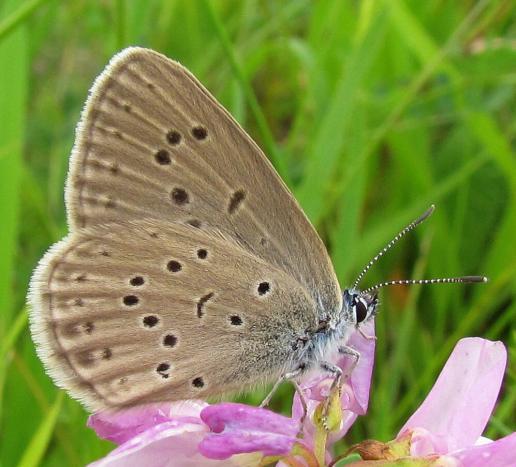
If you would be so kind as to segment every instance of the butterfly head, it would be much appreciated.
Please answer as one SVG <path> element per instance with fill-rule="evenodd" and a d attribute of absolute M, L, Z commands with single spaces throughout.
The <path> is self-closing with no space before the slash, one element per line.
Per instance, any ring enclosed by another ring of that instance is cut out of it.
<path fill-rule="evenodd" d="M 377 311 L 378 301 L 378 297 L 376 293 L 373 294 L 361 292 L 356 289 L 346 289 L 343 294 L 343 300 L 344 314 L 347 318 L 346 321 L 352 323 L 357 327 L 362 323 L 366 322 L 373 317 L 374 317 Z"/>

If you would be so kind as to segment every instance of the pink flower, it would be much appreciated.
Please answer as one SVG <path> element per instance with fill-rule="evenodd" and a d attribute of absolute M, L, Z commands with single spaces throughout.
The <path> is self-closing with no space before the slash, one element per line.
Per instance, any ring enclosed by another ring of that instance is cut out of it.
<path fill-rule="evenodd" d="M 113 413 L 105 412 L 93 414 L 87 423 L 101 437 L 121 445 L 104 458 L 90 465 L 97 467 L 129 467 L 133 465 L 166 466 L 205 466 L 258 465 L 264 456 L 285 456 L 292 452 L 295 445 L 299 447 L 295 455 L 310 456 L 317 428 L 310 420 L 316 407 L 327 395 L 331 379 L 323 375 L 319 375 L 302 384 L 308 404 L 308 416 L 304 428 L 304 436 L 302 440 L 298 438 L 302 409 L 298 395 L 294 401 L 292 419 L 265 409 L 232 403 L 209 405 L 202 401 L 185 401 L 133 408 Z M 355 333 L 348 344 L 361 352 L 362 356 L 349 381 L 344 386 L 341 400 L 344 417 L 338 434 L 339 438 L 347 431 L 358 415 L 366 412 L 374 357 L 374 340 L 366 340 L 359 333 Z M 339 358 L 337 364 L 345 370 L 350 363 L 346 358 Z M 370 324 L 363 329 L 366 334 L 374 332 L 374 325 Z"/>
<path fill-rule="evenodd" d="M 172 421 L 178 424 L 202 424 L 199 415 L 203 408 L 208 406 L 206 402 L 195 400 L 170 403 L 164 403 L 123 410 L 112 414 L 108 411 L 95 414 L 89 417 L 88 422 L 88 426 L 94 429 L 99 437 L 115 442 L 117 444 L 122 444 L 147 430 L 164 423 Z"/>
<path fill-rule="evenodd" d="M 504 374 L 507 356 L 504 345 L 500 342 L 493 342 L 479 338 L 467 338 L 459 341 L 426 399 L 405 424 L 394 441 L 383 443 L 376 441 L 365 441 L 352 448 L 359 453 L 365 461 L 353 462 L 350 466 L 380 465 L 383 461 L 395 462 L 412 461 L 414 465 L 479 467 L 484 466 L 508 467 L 516 465 L 516 432 L 496 441 L 492 441 L 481 437 L 496 402 Z"/>
<path fill-rule="evenodd" d="M 103 466 L 107 467 L 141 465 L 160 466 L 191 466 L 258 465 L 262 456 L 288 453 L 296 441 L 298 426 L 297 422 L 269 410 L 252 407 L 242 404 L 224 403 L 211 406 L 201 401 L 183 401 L 174 403 L 132 408 L 110 414 L 105 412 L 91 416 L 88 423 L 101 437 L 122 444 L 107 456 L 91 465 L 97 467 Z M 259 455 L 239 455 L 241 453 L 259 453 Z"/>
<path fill-rule="evenodd" d="M 495 405 L 504 375 L 507 357 L 504 345 L 500 342 L 493 342 L 479 338 L 467 338 L 459 341 L 426 399 L 400 430 L 398 440 L 408 435 L 411 439 L 410 454 L 415 457 L 424 457 L 434 455 L 444 455 L 467 467 L 484 465 L 503 466 L 516 465 L 516 432 L 496 441 L 491 441 L 481 437 Z"/>
<path fill-rule="evenodd" d="M 88 425 L 94 429 L 100 437 L 122 444 L 104 458 L 89 465 L 97 467 L 124 467 L 140 465 L 158 466 L 162 467 L 178 465 L 185 466 L 215 466 L 224 464 L 207 459 L 198 452 L 197 446 L 208 430 L 200 419 L 200 412 L 207 404 L 200 401 L 186 401 L 184 402 L 134 408 L 114 413 L 103 412 L 90 417 Z"/>

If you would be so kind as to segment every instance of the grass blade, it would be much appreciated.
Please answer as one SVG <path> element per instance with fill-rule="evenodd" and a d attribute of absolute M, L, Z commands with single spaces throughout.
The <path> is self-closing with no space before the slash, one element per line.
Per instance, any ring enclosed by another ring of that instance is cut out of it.
<path fill-rule="evenodd" d="M 19 221 L 20 199 L 20 183 L 22 171 L 22 143 L 24 138 L 28 82 L 28 50 L 26 41 L 25 30 L 21 28 L 4 38 L 0 43 L 0 67 L 8 72 L 0 74 L 0 108 L 3 114 L 10 117 L 3 118 L 0 127 L 0 201 L 0 216 L 2 223 L 0 230 L 0 245 L 3 250 L 0 256 L 0 307 L 2 314 L 0 321 L 0 337 L 2 337 L 9 323 L 13 310 L 12 282 L 14 275 L 15 259 Z M 11 10 L 17 2 L 9 1 L 0 11 L 5 13 Z"/>
<path fill-rule="evenodd" d="M 64 398 L 64 391 L 59 391 L 55 401 L 52 406 L 48 414 L 35 432 L 33 437 L 25 450 L 17 467 L 34 467 L 39 465 L 45 453 L 52 438 L 59 413 L 60 413 Z"/>
<path fill-rule="evenodd" d="M 49 0 L 30 0 L 21 5 L 18 9 L 12 12 L 5 18 L 0 22 L 0 42 L 8 35 L 17 27 L 25 22 L 36 10 L 39 7 L 43 4 Z"/>
<path fill-rule="evenodd" d="M 20 335 L 26 327 L 28 323 L 28 313 L 26 308 L 23 308 L 19 313 L 17 317 L 4 338 L 0 347 L 0 362 L 4 362 L 6 357 L 9 352 L 13 348 L 17 341 Z"/>
<path fill-rule="evenodd" d="M 243 91 L 251 111 L 258 127 L 264 146 L 266 152 L 285 182 L 289 185 L 289 173 L 288 173 L 285 160 L 275 142 L 272 132 L 269 127 L 252 88 L 236 58 L 236 54 L 225 29 L 218 17 L 211 2 L 207 0 L 203 0 L 202 2 L 224 50 L 232 68 L 233 72 Z"/>
<path fill-rule="evenodd" d="M 308 161 L 305 168 L 303 183 L 296 192 L 298 200 L 310 219 L 317 218 L 317 214 L 322 211 L 322 207 L 325 203 L 326 190 L 328 185 L 320 182 L 331 179 L 343 150 L 349 126 L 352 120 L 358 92 L 377 54 L 386 26 L 384 16 L 380 12 L 370 24 L 368 32 L 352 53 L 341 72 L 341 78 L 334 93 L 331 103 L 313 138 L 313 143 L 309 149 Z"/>

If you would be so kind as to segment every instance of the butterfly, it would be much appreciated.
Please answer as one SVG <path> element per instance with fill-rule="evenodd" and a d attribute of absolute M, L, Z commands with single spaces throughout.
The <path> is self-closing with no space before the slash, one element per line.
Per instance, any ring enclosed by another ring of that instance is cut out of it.
<path fill-rule="evenodd" d="M 118 408 L 160 401 L 209 397 L 248 388 L 261 383 L 297 377 L 316 367 L 340 377 L 340 369 L 326 359 L 336 349 L 358 360 L 359 354 L 344 344 L 352 331 L 375 315 L 378 302 L 375 287 L 361 292 L 356 285 L 375 259 L 368 265 L 354 286 L 342 292 L 325 246 L 301 208 L 262 151 L 233 118 L 186 68 L 154 51 L 129 47 L 116 55 L 93 84 L 77 129 L 66 186 L 66 203 L 69 234 L 46 253 L 33 274 L 29 292 L 31 330 L 40 357 L 52 379 L 91 410 Z M 430 210 L 396 236 L 401 237 L 430 214 Z"/>

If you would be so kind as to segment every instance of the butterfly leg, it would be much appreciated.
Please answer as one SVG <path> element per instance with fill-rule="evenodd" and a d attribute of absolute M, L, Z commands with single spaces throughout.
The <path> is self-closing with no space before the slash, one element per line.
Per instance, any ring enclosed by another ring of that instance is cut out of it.
<path fill-rule="evenodd" d="M 349 356 L 353 358 L 353 362 L 351 366 L 347 372 L 344 379 L 348 379 L 351 375 L 351 374 L 356 367 L 360 359 L 360 353 L 348 346 L 343 346 L 339 347 L 338 352 L 343 355 Z"/>
<path fill-rule="evenodd" d="M 308 410 L 308 404 L 304 393 L 297 381 L 293 380 L 292 381 L 291 380 L 292 384 L 293 384 L 295 389 L 299 396 L 303 411 L 303 413 L 299 421 L 300 425 L 300 433 L 302 432 L 305 420 L 307 416 Z M 299 433 L 298 436 L 299 438 Z"/>
<path fill-rule="evenodd" d="M 325 429 L 329 431 L 327 424 L 327 420 L 330 408 L 330 404 L 334 391 L 338 390 L 340 399 L 341 388 L 342 374 L 342 369 L 336 365 L 330 362 L 321 362 L 320 367 L 326 372 L 333 376 L 333 381 L 330 387 L 330 390 L 326 398 L 323 403 L 322 419 L 322 423 Z"/>
<path fill-rule="evenodd" d="M 377 337 L 375 336 L 365 334 L 363 330 L 362 330 L 359 326 L 358 331 L 364 339 L 369 340 L 377 340 Z"/>
<path fill-rule="evenodd" d="M 302 368 L 299 368 L 291 372 L 286 373 L 280 376 L 273 386 L 271 390 L 259 406 L 263 408 L 267 406 L 275 393 L 279 387 L 284 381 L 291 380 L 296 377 L 302 372 Z M 296 388 L 297 390 L 297 385 Z"/>
<path fill-rule="evenodd" d="M 342 369 L 333 363 L 327 362 L 322 362 L 321 367 L 323 370 L 331 374 L 334 378 L 330 388 L 329 396 L 324 400 L 323 415 L 323 424 L 325 426 L 330 406 L 330 400 L 334 390 L 338 390 L 340 395 L 343 377 Z M 347 355 L 353 358 L 353 362 L 351 366 L 344 376 L 344 379 L 348 379 L 360 360 L 360 353 L 348 346 L 343 346 L 338 349 L 340 354 Z"/>

